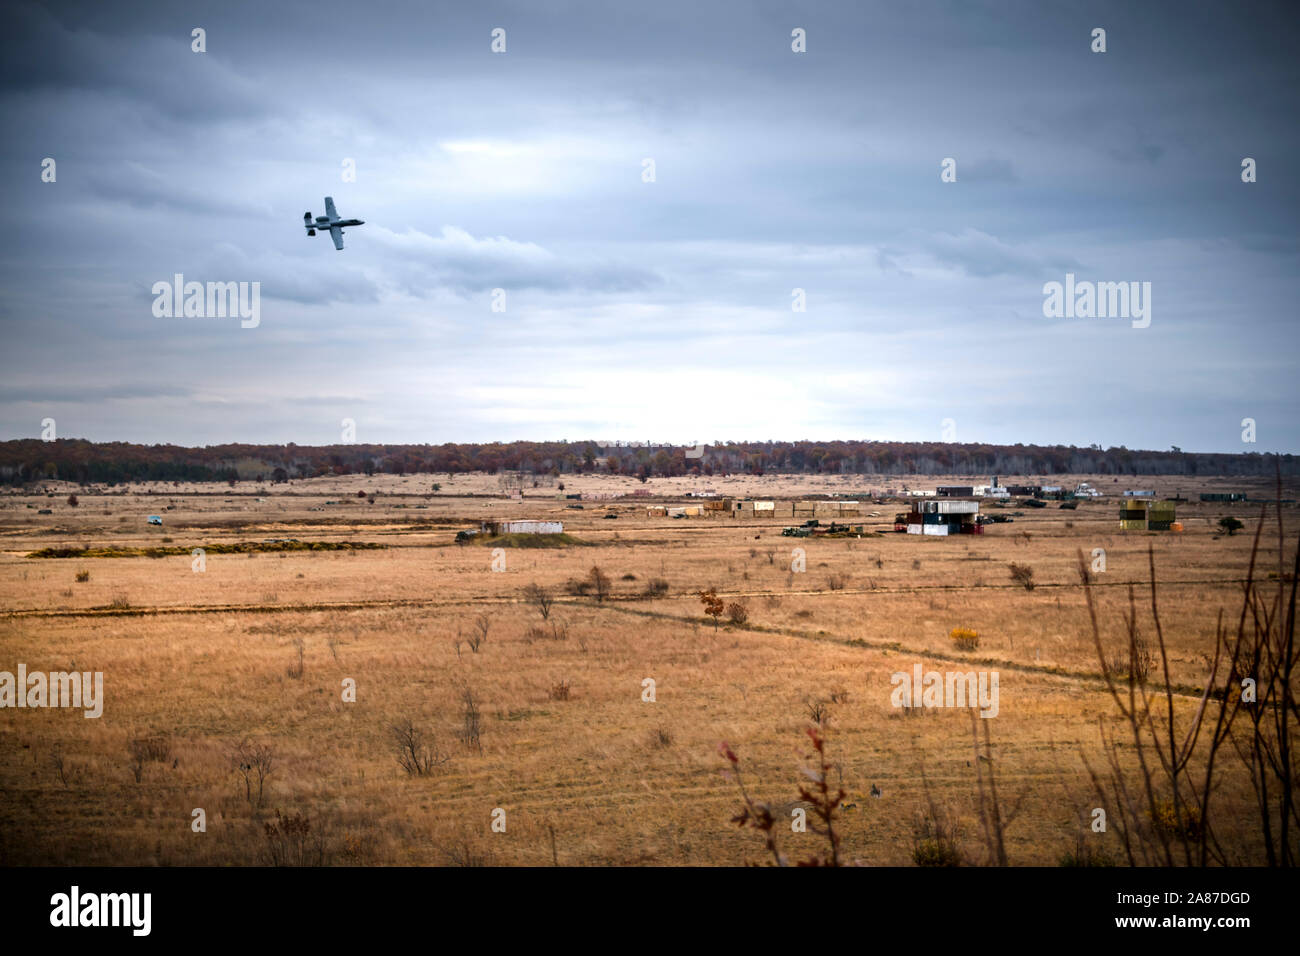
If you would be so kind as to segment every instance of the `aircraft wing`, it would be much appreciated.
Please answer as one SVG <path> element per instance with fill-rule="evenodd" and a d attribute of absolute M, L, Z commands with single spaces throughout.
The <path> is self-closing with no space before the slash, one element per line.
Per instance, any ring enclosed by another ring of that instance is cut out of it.
<path fill-rule="evenodd" d="M 330 221 L 336 221 L 339 217 L 332 197 L 325 197 L 326 215 Z"/>
<path fill-rule="evenodd" d="M 341 228 L 337 226 L 332 226 L 329 231 L 336 250 L 341 250 L 344 248 L 343 243 L 343 232 Z"/>

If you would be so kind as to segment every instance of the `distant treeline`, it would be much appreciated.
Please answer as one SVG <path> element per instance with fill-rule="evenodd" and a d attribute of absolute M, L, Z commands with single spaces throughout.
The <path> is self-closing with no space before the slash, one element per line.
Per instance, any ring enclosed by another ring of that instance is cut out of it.
<path fill-rule="evenodd" d="M 1300 458 L 1294 455 L 1194 453 L 1092 447 L 851 441 L 732 442 L 705 446 L 698 458 L 682 446 L 604 445 L 593 442 L 530 442 L 424 445 L 341 445 L 319 446 L 234 444 L 198 447 L 26 439 L 0 443 L 0 481 L 14 486 L 45 478 L 99 484 L 135 481 L 284 481 L 292 478 L 355 474 L 442 474 L 519 472 L 560 476 L 582 473 L 613 473 L 642 478 L 685 475 L 766 474 L 959 475 L 1033 475 L 1075 473 L 1122 475 L 1212 475 L 1272 477 L 1279 465 L 1284 476 L 1300 474 Z"/>

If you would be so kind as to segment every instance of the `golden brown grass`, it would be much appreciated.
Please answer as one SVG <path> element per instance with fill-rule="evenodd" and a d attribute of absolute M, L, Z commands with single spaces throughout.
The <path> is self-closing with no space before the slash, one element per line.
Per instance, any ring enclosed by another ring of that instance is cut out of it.
<path fill-rule="evenodd" d="M 890 674 L 912 668 L 1000 670 L 1000 714 L 992 724 L 999 785 L 1025 801 L 1007 836 L 1011 863 L 1052 865 L 1074 842 L 1092 801 L 1080 753 L 1100 754 L 1097 721 L 1114 713 L 1101 679 L 1076 566 L 1078 550 L 1106 549 L 1107 569 L 1094 583 L 1104 638 L 1123 650 L 1129 584 L 1146 588 L 1148 544 L 1154 545 L 1172 680 L 1191 709 L 1213 646 L 1216 611 L 1236 607 L 1258 512 L 1255 507 L 1192 504 L 1180 507 L 1183 535 L 1119 533 L 1115 500 L 1039 510 L 970 538 L 923 539 L 907 535 L 831 540 L 781 538 L 781 521 L 650 518 L 631 500 L 571 502 L 548 497 L 516 502 L 455 496 L 495 490 L 491 476 L 459 476 L 428 498 L 432 476 L 294 482 L 255 496 L 191 487 L 125 497 L 79 492 L 82 506 L 36 517 L 49 498 L 7 496 L 0 511 L 0 670 L 102 670 L 107 703 L 101 720 L 59 710 L 0 710 L 0 863 L 268 863 L 264 822 L 301 811 L 325 837 L 333 863 L 544 864 L 567 864 L 736 864 L 761 857 L 762 845 L 729 822 L 738 807 L 716 747 L 724 739 L 743 753 L 750 789 L 790 815 L 810 701 L 830 701 L 827 740 L 849 794 L 842 824 L 843 858 L 875 864 L 910 864 L 922 766 L 934 797 L 973 828 L 975 790 L 969 715 L 944 709 L 905 716 L 890 706 Z M 492 546 L 452 544 L 455 530 L 486 517 L 558 518 L 582 544 L 559 549 L 505 549 L 506 570 L 492 571 Z M 205 572 L 194 573 L 188 549 L 274 538 L 384 543 L 378 551 L 207 554 Z M 407 775 L 398 763 L 390 728 L 409 719 L 451 757 L 427 775 Z M 230 748 L 247 738 L 275 749 L 262 806 L 251 805 L 230 765 Z M 165 534 L 188 553 L 169 557 L 33 559 L 26 554 L 43 547 L 157 547 Z M 711 587 L 729 603 L 744 601 L 748 622 L 715 628 L 703 618 L 698 592 Z M 146 761 L 138 784 L 131 767 L 130 741 L 166 735 L 171 761 Z M 596 565 L 610 578 L 610 600 L 566 595 L 565 584 Z M 466 688 L 481 711 L 481 752 L 460 741 Z M 897 486 L 899 481 L 805 479 L 804 490 Z M 556 592 L 548 623 L 523 594 L 533 581 Z M 799 480 L 743 479 L 736 488 L 799 491 Z M 631 480 L 581 478 L 566 490 L 642 487 Z M 1213 523 L 1226 512 L 1246 520 L 1245 533 L 1220 538 Z M 979 632 L 978 648 L 962 652 L 949 636 L 956 626 Z M 1033 567 L 1034 591 L 1010 581 L 1009 562 Z M 818 838 L 785 833 L 782 846 L 804 857 Z M 324 506 L 359 488 L 379 492 L 376 501 Z M 869 523 L 887 531 L 898 506 L 880 505 Z M 661 494 L 725 480 L 650 483 Z M 790 572 L 791 548 L 806 549 L 806 573 Z M 481 616 L 489 627 L 476 653 L 468 642 Z M 191 810 L 206 810 L 207 833 L 191 832 Z M 506 810 L 506 833 L 491 832 L 493 809 Z M 165 528 L 145 528 L 143 515 L 164 513 Z M 356 703 L 342 700 L 344 679 L 356 681 Z M 654 579 L 668 581 L 666 594 L 646 596 Z M 643 701 L 645 679 L 654 680 L 655 702 Z"/>

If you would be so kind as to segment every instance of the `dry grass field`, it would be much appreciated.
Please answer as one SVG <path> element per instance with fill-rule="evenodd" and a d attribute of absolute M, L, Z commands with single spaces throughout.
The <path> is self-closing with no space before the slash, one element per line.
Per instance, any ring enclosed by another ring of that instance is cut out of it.
<path fill-rule="evenodd" d="M 959 708 L 905 711 L 891 705 L 891 673 L 924 670 L 999 671 L 999 714 L 987 722 L 1000 797 L 1019 809 L 1005 831 L 1011 864 L 1054 865 L 1083 838 L 1120 860 L 1119 836 L 1085 826 L 1097 802 L 1084 761 L 1104 767 L 1101 724 L 1118 718 L 1094 648 L 1077 555 L 1105 549 L 1106 567 L 1093 584 L 1103 639 L 1117 657 L 1128 649 L 1124 618 L 1133 584 L 1139 634 L 1151 641 L 1150 548 L 1179 718 L 1194 712 L 1214 647 L 1217 614 L 1235 624 L 1262 502 L 1277 496 L 1270 483 L 1209 478 L 1090 479 L 1111 497 L 1070 510 L 1006 507 L 1020 516 L 971 536 L 928 538 L 892 533 L 896 503 L 874 505 L 863 537 L 794 540 L 779 533 L 792 519 L 648 517 L 642 499 L 568 501 L 547 487 L 508 501 L 492 475 L 325 478 L 266 487 L 148 484 L 92 492 L 50 483 L 52 496 L 0 496 L 0 670 L 103 672 L 103 717 L 90 719 L 73 709 L 0 709 L 0 862 L 192 865 L 314 861 L 388 865 L 718 865 L 762 861 L 763 837 L 732 822 L 742 803 L 719 743 L 738 753 L 749 793 L 774 807 L 783 851 L 804 857 L 823 841 L 789 829 L 810 750 L 806 729 L 817 710 L 847 803 L 837 816 L 845 859 L 873 865 L 912 865 L 916 827 L 932 807 L 955 824 L 964 859 L 984 863 L 971 713 Z M 878 478 L 777 476 L 698 479 L 565 478 L 566 491 L 628 495 L 636 489 L 673 502 L 704 487 L 729 495 L 864 494 L 903 484 Z M 571 540 L 559 548 L 455 544 L 455 532 L 488 518 L 561 519 Z M 1182 533 L 1120 532 L 1115 494 L 1125 486 L 1192 498 L 1178 507 Z M 373 544 L 375 549 L 222 552 L 221 546 L 272 540 Z M 1246 779 L 1228 774 L 1216 799 L 1245 811 L 1238 859 L 1252 859 Z M 170 556 L 31 557 L 42 548 L 183 548 Z M 432 766 L 412 774 L 402 768 L 393 728 L 410 724 Z M 1277 509 L 1270 505 L 1257 579 L 1278 576 Z M 697 593 L 709 588 L 744 612 L 744 622 L 709 621 Z M 1248 490 L 1251 504 L 1200 504 L 1200 490 Z M 574 591 L 596 566 L 610 579 L 606 599 Z M 311 819 L 308 841 L 277 821 L 276 812 Z M 958 626 L 978 632 L 978 647 L 959 650 L 949 635 Z M 554 594 L 548 617 L 526 595 L 532 583 Z M 1280 518 L 1293 549 L 1300 515 L 1287 503 Z M 1032 591 L 1010 579 L 1011 562 L 1032 567 Z M 254 750 L 270 763 L 259 800 L 255 763 Z M 1230 538 L 1216 524 L 1229 513 L 1246 525 Z M 806 549 L 806 572 L 791 572 L 791 548 Z M 206 831 L 191 827 L 195 808 L 204 810 Z M 190 549 L 207 549 L 201 569 Z"/>

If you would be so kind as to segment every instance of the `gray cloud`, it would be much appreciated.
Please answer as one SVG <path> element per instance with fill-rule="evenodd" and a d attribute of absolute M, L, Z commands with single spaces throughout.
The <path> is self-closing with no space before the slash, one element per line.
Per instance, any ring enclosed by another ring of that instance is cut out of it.
<path fill-rule="evenodd" d="M 150 441 L 335 441 L 343 405 L 371 440 L 419 441 L 631 435 L 660 438 L 828 436 L 931 439 L 946 416 L 970 439 L 1238 450 L 1241 417 L 1260 421 L 1261 450 L 1297 449 L 1296 226 L 1300 186 L 1288 166 L 1297 149 L 1300 84 L 1289 5 L 1262 1 L 1231 17 L 1209 3 L 1099 1 L 1087 11 L 1015 0 L 889 4 L 618 4 L 397 0 L 360 9 L 341 0 L 287 0 L 274 6 L 71 0 L 9 4 L 0 15 L 0 179 L 7 225 L 0 299 L 0 435 L 36 434 L 38 404 L 58 402 L 59 434 Z M 1069 270 L 1093 279 L 1153 282 L 1153 325 L 1043 319 L 1041 285 Z M 179 271 L 193 281 L 261 281 L 263 324 L 154 319 L 149 287 Z M 301 216 L 328 196 L 367 225 L 348 231 L 346 250 L 303 234 Z M 1089 30 L 1105 23 L 1110 52 L 1089 53 Z M 508 53 L 491 54 L 489 29 L 508 29 Z M 1239 181 L 1243 156 L 1259 160 L 1259 182 Z M 792 26 L 808 29 L 808 53 L 790 52 Z M 207 29 L 208 53 L 190 52 L 192 27 Z M 958 182 L 940 182 L 940 161 L 958 158 Z M 57 159 L 58 182 L 40 182 L 40 160 Z M 507 312 L 490 311 L 489 291 L 508 290 Z M 656 182 L 642 182 L 642 159 L 656 160 Z M 805 290 L 807 311 L 792 311 L 792 289 Z M 356 181 L 341 178 L 345 157 L 356 161 Z M 1223 344 L 1268 341 L 1267 352 Z"/>

